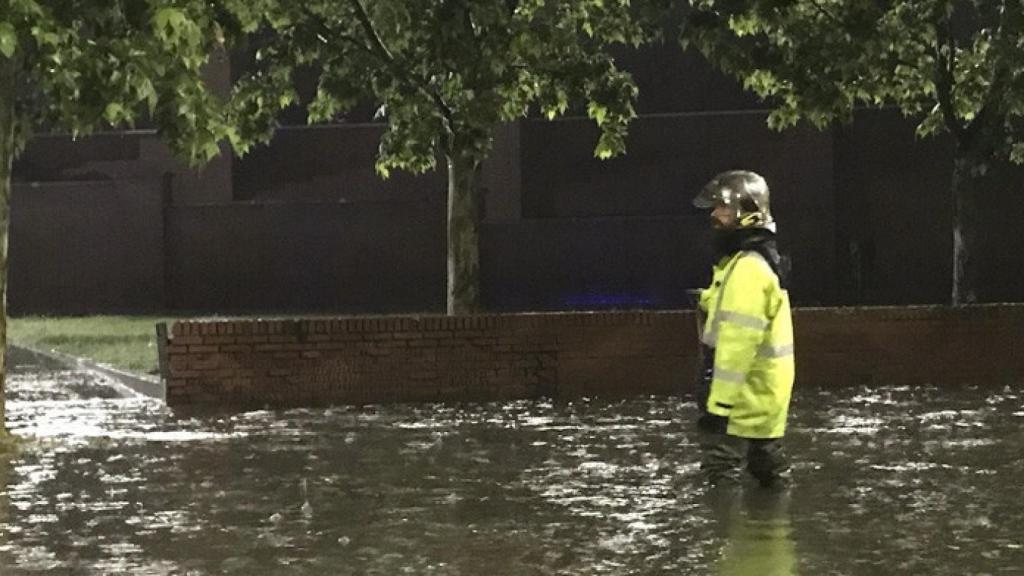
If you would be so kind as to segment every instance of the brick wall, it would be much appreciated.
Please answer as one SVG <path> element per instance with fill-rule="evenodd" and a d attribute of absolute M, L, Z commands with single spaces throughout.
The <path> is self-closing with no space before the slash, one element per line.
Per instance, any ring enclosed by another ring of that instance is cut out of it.
<path fill-rule="evenodd" d="M 686 380 L 680 375 L 692 372 L 693 330 L 678 330 L 688 314 L 676 312 L 627 313 L 520 314 L 465 317 L 380 317 L 296 320 L 179 322 L 172 326 L 166 348 L 167 402 L 173 406 L 186 405 L 278 406 L 401 401 L 478 400 L 534 397 L 541 395 L 573 396 L 612 393 L 674 392 Z"/>
<path fill-rule="evenodd" d="M 842 385 L 919 384 L 950 385 L 1004 385 L 1024 382 L 1024 354 L 1020 354 L 1020 343 L 1024 341 L 1024 304 L 993 304 L 957 308 L 941 306 L 930 306 L 798 309 L 794 313 L 796 335 L 798 384 Z"/>
<path fill-rule="evenodd" d="M 178 321 L 170 330 L 161 362 L 171 406 L 274 407 L 354 403 L 486 400 L 551 396 L 562 398 L 684 393 L 696 376 L 696 334 L 692 311 L 654 311 L 491 315 L 468 317 L 381 317 L 281 320 Z M 993 305 L 956 309 L 942 307 L 798 309 L 795 313 L 798 386 L 876 384 L 1004 384 L 1024 379 L 1024 355 L 1015 353 L 1015 343 L 1024 340 L 1024 305 Z"/>

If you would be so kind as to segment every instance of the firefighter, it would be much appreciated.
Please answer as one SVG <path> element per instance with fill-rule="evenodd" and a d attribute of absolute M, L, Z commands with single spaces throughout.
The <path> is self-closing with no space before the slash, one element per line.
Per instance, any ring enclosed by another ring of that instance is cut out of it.
<path fill-rule="evenodd" d="M 706 185 L 692 203 L 698 208 L 710 210 L 715 258 L 711 286 L 699 293 L 699 306 L 704 317 L 701 338 L 705 368 L 696 394 L 699 412 L 698 427 L 702 452 L 701 468 L 711 486 L 739 483 L 744 466 L 765 487 L 782 487 L 788 483 L 789 467 L 782 446 L 795 371 L 792 324 L 789 297 L 785 287 L 786 265 L 775 243 L 776 225 L 770 211 L 768 183 L 759 175 L 742 169 L 720 173 Z"/>

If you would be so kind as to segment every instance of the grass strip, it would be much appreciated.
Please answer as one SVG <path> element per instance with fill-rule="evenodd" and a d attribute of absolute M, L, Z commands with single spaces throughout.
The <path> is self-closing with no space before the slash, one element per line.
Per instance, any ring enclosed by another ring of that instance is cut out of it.
<path fill-rule="evenodd" d="M 29 317 L 11 318 L 8 322 L 8 335 L 12 343 L 46 351 L 53 350 L 75 356 L 87 358 L 96 362 L 137 373 L 154 374 L 158 372 L 158 363 L 155 325 L 159 322 L 171 322 L 168 318 L 149 316 L 88 316 L 84 317 Z"/>

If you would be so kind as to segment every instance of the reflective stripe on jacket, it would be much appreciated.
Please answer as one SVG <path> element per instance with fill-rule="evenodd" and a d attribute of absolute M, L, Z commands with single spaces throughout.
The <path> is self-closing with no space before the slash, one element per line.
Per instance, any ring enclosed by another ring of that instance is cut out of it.
<path fill-rule="evenodd" d="M 714 369 L 707 401 L 707 412 L 729 418 L 727 434 L 746 438 L 778 438 L 784 435 L 795 372 L 792 323 L 788 293 L 780 287 L 778 277 L 760 254 L 745 250 L 723 260 L 715 267 L 711 286 L 702 292 L 700 303 L 707 315 L 702 338 L 703 342 L 714 349 Z"/>

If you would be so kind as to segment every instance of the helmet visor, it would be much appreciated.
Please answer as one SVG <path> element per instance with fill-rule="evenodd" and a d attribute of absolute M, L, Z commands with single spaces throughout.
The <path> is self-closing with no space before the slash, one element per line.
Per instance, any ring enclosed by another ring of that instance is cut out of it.
<path fill-rule="evenodd" d="M 692 201 L 692 205 L 699 209 L 711 209 L 722 202 L 721 190 L 716 181 L 705 186 L 697 196 Z"/>

